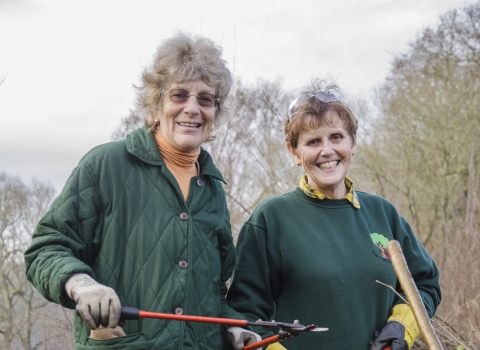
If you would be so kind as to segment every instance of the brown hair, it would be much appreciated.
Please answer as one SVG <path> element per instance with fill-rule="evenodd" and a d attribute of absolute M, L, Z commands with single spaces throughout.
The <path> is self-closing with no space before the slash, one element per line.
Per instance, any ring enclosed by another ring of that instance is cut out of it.
<path fill-rule="evenodd" d="M 358 126 L 357 120 L 346 104 L 337 101 L 324 103 L 314 96 L 311 96 L 306 102 L 299 106 L 297 111 L 292 117 L 288 117 L 284 124 L 284 130 L 286 137 L 286 141 L 291 145 L 293 149 L 297 148 L 300 135 L 304 132 L 311 129 L 317 129 L 319 126 L 330 123 L 328 116 L 331 112 L 335 112 L 341 119 L 345 128 L 352 140 L 353 145 L 356 143 L 356 133 Z M 337 93 L 341 93 L 338 87 L 334 85 L 330 85 L 324 89 L 335 89 Z M 309 93 L 319 89 L 303 92 Z"/>
<path fill-rule="evenodd" d="M 215 95 L 221 99 L 215 110 L 215 122 L 225 114 L 224 103 L 230 91 L 233 81 L 231 74 L 226 65 L 226 61 L 222 59 L 222 48 L 216 45 L 209 39 L 199 36 L 191 36 L 183 33 L 179 33 L 164 41 L 157 49 L 152 66 L 145 68 L 141 78 L 141 85 L 136 88 L 138 96 L 137 111 L 143 118 L 145 123 L 152 133 L 156 127 L 155 123 L 156 115 L 161 110 L 164 96 L 163 91 L 167 89 L 169 84 L 175 82 L 179 83 L 191 81 L 197 79 L 203 79 L 206 84 L 215 88 Z"/>

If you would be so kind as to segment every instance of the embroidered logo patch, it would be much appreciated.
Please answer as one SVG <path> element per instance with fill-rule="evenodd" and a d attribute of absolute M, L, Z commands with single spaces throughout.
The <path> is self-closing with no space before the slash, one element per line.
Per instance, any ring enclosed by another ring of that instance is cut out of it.
<path fill-rule="evenodd" d="M 378 250 L 372 251 L 373 254 L 385 261 L 390 262 L 390 256 L 389 256 L 387 248 L 389 240 L 384 236 L 380 234 L 376 233 L 372 233 L 370 234 L 372 241 L 376 247 L 380 250 L 381 256 L 378 254 L 379 252 Z"/>

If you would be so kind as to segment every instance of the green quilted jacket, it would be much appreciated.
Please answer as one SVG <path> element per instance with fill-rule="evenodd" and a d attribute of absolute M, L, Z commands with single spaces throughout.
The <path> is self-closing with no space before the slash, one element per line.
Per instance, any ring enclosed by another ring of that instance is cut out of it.
<path fill-rule="evenodd" d="M 135 307 L 146 311 L 232 318 L 245 318 L 228 306 L 225 300 L 226 284 L 235 264 L 235 254 L 221 174 L 206 151 L 202 149 L 198 159 L 201 169 L 200 176 L 192 178 L 188 198 L 186 202 L 176 181 L 166 167 L 153 136 L 144 127 L 135 131 L 124 140 L 98 146 L 85 155 L 72 173 L 63 189 L 39 223 L 34 233 L 31 245 L 25 253 L 27 277 L 45 298 L 69 308 L 75 308 L 75 303 L 65 294 L 64 285 L 73 273 L 87 273 L 99 282 L 114 289 L 123 305 Z M 153 319 L 129 320 L 124 328 L 126 337 L 103 341 L 89 339 L 90 331 L 79 316 L 74 314 L 75 349 L 223 349 L 223 336 L 224 326 L 215 324 Z"/>

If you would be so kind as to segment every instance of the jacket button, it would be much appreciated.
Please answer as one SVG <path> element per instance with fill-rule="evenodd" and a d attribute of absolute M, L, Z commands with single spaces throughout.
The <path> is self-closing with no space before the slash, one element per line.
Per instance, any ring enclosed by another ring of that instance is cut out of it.
<path fill-rule="evenodd" d="M 196 181 L 198 187 L 203 187 L 205 184 L 204 180 L 202 178 L 198 178 Z"/>
<path fill-rule="evenodd" d="M 189 262 L 183 259 L 178 262 L 179 267 L 183 269 L 187 268 L 189 264 L 187 263 Z"/>
<path fill-rule="evenodd" d="M 189 219 L 189 217 L 188 213 L 184 212 L 182 212 L 181 214 L 180 212 L 180 216 L 179 214 L 181 220 L 185 221 Z"/>
<path fill-rule="evenodd" d="M 177 307 L 176 309 L 175 307 L 174 313 L 178 315 L 182 315 L 184 311 L 181 307 Z"/>

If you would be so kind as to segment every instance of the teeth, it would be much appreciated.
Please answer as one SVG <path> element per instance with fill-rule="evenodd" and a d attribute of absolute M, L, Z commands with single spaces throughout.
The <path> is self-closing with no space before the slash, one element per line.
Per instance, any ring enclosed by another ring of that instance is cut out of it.
<path fill-rule="evenodd" d="M 200 127 L 201 125 L 202 124 L 194 123 L 178 123 L 179 125 L 187 127 Z"/>
<path fill-rule="evenodd" d="M 319 167 L 322 169 L 329 169 L 335 167 L 338 163 L 338 161 L 329 161 L 331 162 L 327 162 L 319 164 Z"/>

